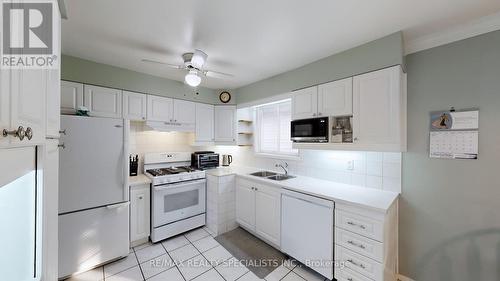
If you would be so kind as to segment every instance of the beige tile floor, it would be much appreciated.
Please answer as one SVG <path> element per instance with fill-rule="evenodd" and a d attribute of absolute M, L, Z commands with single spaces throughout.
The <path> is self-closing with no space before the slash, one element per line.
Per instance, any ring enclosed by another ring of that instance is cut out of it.
<path fill-rule="evenodd" d="M 211 236 L 209 232 L 203 227 L 169 239 L 156 244 L 147 243 L 133 248 L 127 257 L 114 262 L 80 274 L 67 279 L 66 281 L 150 281 L 226 281 L 250 281 L 261 280 L 237 260 Z M 297 266 L 289 264 L 285 264 L 278 267 L 265 278 L 266 281 L 282 280 L 287 281 L 322 281 L 327 280 L 304 266 Z"/>

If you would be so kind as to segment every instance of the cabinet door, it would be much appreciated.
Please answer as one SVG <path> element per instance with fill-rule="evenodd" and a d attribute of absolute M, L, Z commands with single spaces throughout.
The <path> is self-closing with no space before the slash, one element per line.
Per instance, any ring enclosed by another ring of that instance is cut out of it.
<path fill-rule="evenodd" d="M 318 87 L 317 86 L 299 90 L 292 92 L 292 120 L 312 118 L 317 116 L 318 103 L 317 102 L 317 93 Z"/>
<path fill-rule="evenodd" d="M 131 242 L 139 240 L 148 237 L 150 233 L 150 189 L 147 185 L 138 189 L 132 189 L 130 192 L 130 199 L 131 203 L 130 208 L 130 240 Z"/>
<path fill-rule="evenodd" d="M 46 137 L 59 137 L 60 123 L 60 112 L 61 92 L 60 73 L 58 69 L 52 69 L 47 72 L 48 75 L 47 82 L 46 113 Z"/>
<path fill-rule="evenodd" d="M 236 140 L 236 106 L 215 106 L 215 141 L 220 144 L 235 144 Z"/>
<path fill-rule="evenodd" d="M 195 143 L 210 143 L 214 141 L 214 106 L 212 105 L 197 103 L 195 107 L 196 107 L 196 111 L 195 138 Z"/>
<path fill-rule="evenodd" d="M 126 91 L 123 91 L 123 117 L 130 120 L 141 121 L 146 120 L 147 104 L 147 95 L 143 94 Z"/>
<path fill-rule="evenodd" d="M 318 86 L 318 116 L 333 116 L 352 115 L 352 77 L 349 78 L 332 82 Z"/>
<path fill-rule="evenodd" d="M 187 101 L 174 99 L 173 108 L 174 108 L 173 113 L 173 118 L 175 123 L 188 124 L 194 124 L 196 120 L 195 112 L 195 108 L 196 106 L 194 102 Z"/>
<path fill-rule="evenodd" d="M 61 81 L 61 99 L 60 103 L 61 109 L 61 113 L 66 114 L 75 114 L 75 113 L 79 106 L 83 106 L 83 84 L 74 82 L 65 81 Z"/>
<path fill-rule="evenodd" d="M 147 95 L 147 120 L 154 121 L 173 122 L 173 99 L 169 98 L 162 97 L 150 95 Z"/>
<path fill-rule="evenodd" d="M 58 274 L 57 268 L 58 256 L 58 184 L 59 176 L 58 172 L 59 168 L 59 140 L 55 139 L 47 140 L 43 170 L 44 174 L 43 181 L 44 186 L 43 191 L 43 212 L 44 216 L 43 229 L 43 248 L 44 272 L 45 280 L 57 280 Z"/>
<path fill-rule="evenodd" d="M 11 91 L 10 87 L 11 87 L 10 79 L 11 71 L 7 69 L 1 69 L 0 72 L 0 131 L 3 131 L 5 129 L 10 129 L 10 95 Z M 10 137 L 2 137 L 0 134 L 0 146 L 7 146 L 10 142 Z"/>
<path fill-rule="evenodd" d="M 95 86 L 89 85 L 84 85 L 84 105 L 90 110 L 89 115 L 99 117 L 122 118 L 122 101 L 121 90 Z"/>
<path fill-rule="evenodd" d="M 236 222 L 250 230 L 255 230 L 255 193 L 252 186 L 248 186 L 237 182 L 236 189 Z"/>
<path fill-rule="evenodd" d="M 255 225 L 256 233 L 277 246 L 280 246 L 280 238 L 281 198 L 280 192 L 271 187 L 257 187 L 255 194 L 255 201 L 256 221 Z"/>
<path fill-rule="evenodd" d="M 11 137 L 11 143 L 20 143 L 24 144 L 37 143 L 41 143 L 45 138 L 46 131 L 45 124 L 46 98 L 47 76 L 47 72 L 43 70 L 33 69 L 16 69 L 12 71 L 12 81 L 13 86 L 11 94 L 11 130 L 22 126 L 25 130 L 31 128 L 33 137 L 30 141 L 25 137 L 22 141 L 17 138 Z"/>
<path fill-rule="evenodd" d="M 394 144 L 400 142 L 401 123 L 403 111 L 402 111 L 401 74 L 399 65 L 394 67 L 373 72 L 354 77 L 353 84 L 353 134 L 355 143 L 364 144 Z"/>

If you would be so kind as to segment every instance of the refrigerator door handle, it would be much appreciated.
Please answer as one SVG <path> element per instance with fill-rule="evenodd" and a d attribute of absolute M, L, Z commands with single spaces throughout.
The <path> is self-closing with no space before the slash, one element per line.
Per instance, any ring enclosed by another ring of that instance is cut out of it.
<path fill-rule="evenodd" d="M 115 209 L 128 206 L 131 203 L 128 201 L 126 202 L 120 203 L 106 206 L 106 207 L 108 210 Z"/>

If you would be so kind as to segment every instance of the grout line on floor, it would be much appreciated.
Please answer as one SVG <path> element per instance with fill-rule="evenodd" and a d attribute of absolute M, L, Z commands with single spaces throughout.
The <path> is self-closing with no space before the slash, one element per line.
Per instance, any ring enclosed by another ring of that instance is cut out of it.
<path fill-rule="evenodd" d="M 136 254 L 136 252 L 134 248 L 133 249 L 133 253 L 137 261 L 138 265 L 140 271 L 144 281 L 146 280 L 145 276 L 141 267 L 141 263 L 140 263 Z M 144 247 L 143 249 L 145 249 Z"/>
<path fill-rule="evenodd" d="M 167 251 L 164 245 L 160 242 L 162 246 L 167 253 L 168 257 L 169 256 L 172 261 L 174 265 L 173 267 L 169 269 L 169 270 L 175 267 L 178 271 L 183 279 L 186 281 L 187 281 L 187 280 L 178 267 L 177 263 L 176 262 L 170 254 L 169 251 Z"/>
<path fill-rule="evenodd" d="M 193 247 L 199 252 L 202 257 L 210 263 L 211 268 L 208 270 L 197 276 L 192 279 L 194 279 L 204 274 L 213 269 L 220 275 L 223 280 L 226 280 L 217 270 L 212 264 L 211 261 L 210 261 L 205 257 L 201 251 L 197 249 L 195 245 L 186 237 L 186 238 Z M 195 242 L 204 238 L 208 236 L 206 236 L 202 238 L 194 241 L 192 242 Z M 203 229 L 206 232 L 211 236 L 209 232 L 208 232 Z M 211 249 L 218 247 L 216 246 L 212 248 Z M 218 244 L 221 246 L 223 245 Z M 225 249 L 224 246 L 223 248 Z M 230 259 L 229 257 L 228 259 Z M 232 257 L 232 254 L 231 255 Z"/>

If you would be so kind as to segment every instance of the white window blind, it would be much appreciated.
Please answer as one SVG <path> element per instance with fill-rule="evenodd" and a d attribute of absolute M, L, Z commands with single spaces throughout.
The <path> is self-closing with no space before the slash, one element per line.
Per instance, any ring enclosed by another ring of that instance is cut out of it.
<path fill-rule="evenodd" d="M 290 139 L 291 106 L 291 100 L 289 99 L 284 100 L 269 104 L 262 105 L 255 108 L 256 112 L 256 132 L 255 147 L 257 153 L 275 155 L 298 156 L 298 150 L 292 148 L 292 143 Z"/>

